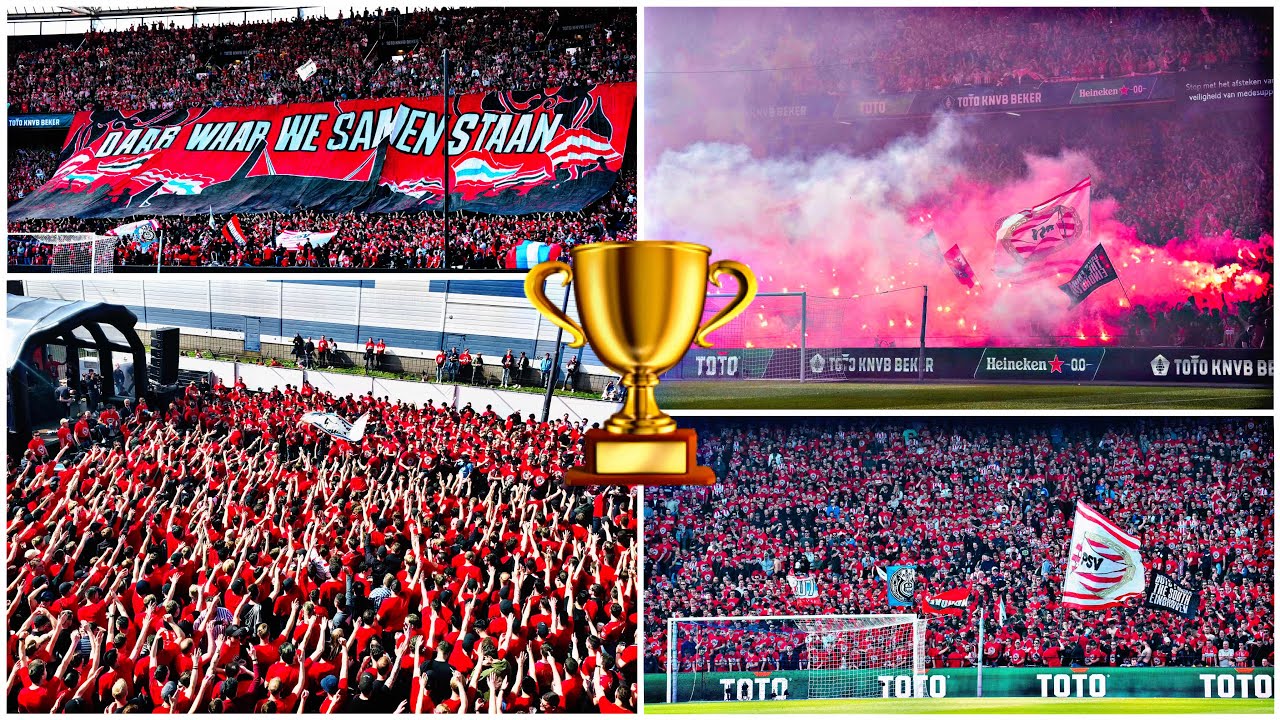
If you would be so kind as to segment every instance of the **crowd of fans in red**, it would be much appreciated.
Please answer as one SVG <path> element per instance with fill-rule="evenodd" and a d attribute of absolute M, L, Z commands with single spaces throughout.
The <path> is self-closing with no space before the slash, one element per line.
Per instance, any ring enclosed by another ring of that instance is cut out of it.
<path fill-rule="evenodd" d="M 305 385 L 256 393 L 217 384 L 203 389 L 191 385 L 166 407 L 150 409 L 144 401 L 83 418 L 86 432 L 68 432 L 50 450 L 36 437 L 23 457 L 10 457 L 7 486 L 8 706 L 22 712 L 565 712 L 634 712 L 636 692 L 636 495 L 620 489 L 590 490 L 564 487 L 562 471 L 580 458 L 583 423 L 502 417 L 487 409 L 402 404 L 370 395 L 334 397 Z M 370 418 L 364 439 L 350 443 L 298 422 L 303 412 L 315 410 Z"/>
<path fill-rule="evenodd" d="M 1269 65 L 1273 48 L 1269 14 L 1233 8 L 1148 8 L 1105 7 L 1089 8 L 803 8 L 768 10 L 758 18 L 769 30 L 754 34 L 752 42 L 741 42 L 740 20 L 716 20 L 708 37 L 705 24 L 691 25 L 687 42 L 709 43 L 720 52 L 716 68 L 776 69 L 776 72 L 753 72 L 746 80 L 754 91 L 767 97 L 794 94 L 903 93 L 950 87 L 1032 84 L 1051 79 L 1091 79 L 1195 70 L 1262 61 Z"/>
<path fill-rule="evenodd" d="M 157 252 L 163 252 L 164 267 L 190 267 L 438 269 L 443 267 L 444 217 L 438 213 L 330 213 L 304 212 L 288 215 L 277 213 L 239 216 L 246 243 L 228 242 L 220 230 L 230 218 L 217 216 L 211 229 L 208 216 L 174 216 L 157 218 L 164 241 L 143 246 L 136 238 L 121 239 L 116 246 L 116 266 L 155 266 Z M 602 240 L 629 241 L 636 240 L 636 183 L 634 171 L 624 172 L 607 195 L 580 212 L 534 214 L 513 216 L 450 213 L 450 266 L 471 269 L 504 269 L 507 251 L 525 241 L 534 240 L 559 244 L 566 250 L 580 244 Z M 104 233 L 130 219 L 67 219 L 9 223 L 10 232 Z M 42 266 L 53 263 L 55 248 L 36 239 L 19 235 L 8 238 L 9 267 Z M 276 236 L 287 229 L 339 233 L 325 245 L 284 249 L 275 245 Z"/>
<path fill-rule="evenodd" d="M 154 109 L 193 106 L 255 105 L 438 93 L 440 51 L 449 49 L 452 93 L 556 87 L 562 85 L 635 80 L 636 32 L 634 10 L 620 8 L 574 9 L 574 30 L 559 33 L 559 9 L 506 7 L 399 11 L 352 12 L 329 18 L 188 27 L 145 24 L 124 32 L 92 32 L 49 43 L 42 39 L 15 39 L 11 45 L 8 79 L 9 114 L 65 113 L 88 109 Z M 294 70 L 311 60 L 317 64 L 316 74 L 303 81 Z"/>
<path fill-rule="evenodd" d="M 922 575 L 916 596 L 969 585 L 975 597 L 965 616 L 929 615 L 927 637 L 928 662 L 935 667 L 973 664 L 979 651 L 990 665 L 1216 665 L 1271 666 L 1274 662 L 1274 469 L 1272 429 L 1261 419 L 1182 419 L 1166 420 L 1080 420 L 1072 424 L 955 421 L 922 423 L 695 421 L 701 461 L 717 470 L 718 483 L 712 488 L 646 488 L 644 505 L 646 541 L 646 672 L 665 670 L 667 617 L 809 614 L 870 614 L 890 612 L 881 571 L 890 564 L 916 565 Z M 1060 595 L 1075 501 L 1084 501 L 1142 541 L 1143 564 L 1201 592 L 1200 614 L 1190 619 L 1142 607 L 1141 601 L 1098 612 L 1061 608 Z M 680 659 L 701 667 L 775 668 L 807 662 L 804 648 L 742 627 L 707 630 Z M 798 599 L 786 576 L 807 573 L 817 581 L 817 599 Z M 977 610 L 987 608 L 987 642 L 977 648 Z"/>

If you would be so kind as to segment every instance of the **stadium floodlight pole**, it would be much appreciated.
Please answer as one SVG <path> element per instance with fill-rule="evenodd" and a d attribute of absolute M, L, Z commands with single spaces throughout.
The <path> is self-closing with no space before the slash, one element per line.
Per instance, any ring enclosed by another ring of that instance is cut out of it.
<path fill-rule="evenodd" d="M 444 216 L 442 246 L 442 265 L 445 270 L 449 269 L 449 211 L 450 177 L 449 127 L 450 119 L 449 95 L 448 53 L 447 48 L 442 50 L 442 81 L 444 110 L 443 151 L 443 210 Z"/>
<path fill-rule="evenodd" d="M 547 388 L 543 405 L 541 421 L 544 423 L 548 422 L 551 404 L 554 393 L 556 379 L 562 354 L 563 328 L 558 328 L 553 363 L 550 370 L 550 378 L 545 379 L 547 383 Z M 572 281 L 565 286 L 565 294 L 561 309 L 561 314 L 566 316 L 572 287 Z"/>
<path fill-rule="evenodd" d="M 928 302 L 928 287 L 924 284 L 923 289 L 922 309 L 920 335 L 920 346 L 918 362 L 918 380 L 923 381 L 925 377 L 925 361 L 926 339 L 927 312 Z"/>

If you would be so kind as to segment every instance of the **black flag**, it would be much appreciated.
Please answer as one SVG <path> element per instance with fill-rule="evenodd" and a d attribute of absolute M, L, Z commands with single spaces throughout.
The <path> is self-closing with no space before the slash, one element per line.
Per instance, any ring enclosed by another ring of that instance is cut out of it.
<path fill-rule="evenodd" d="M 1153 571 L 1150 583 L 1147 590 L 1144 606 L 1178 614 L 1188 618 L 1196 617 L 1200 603 L 1200 592 L 1179 585 L 1170 575 Z"/>
<path fill-rule="evenodd" d="M 1099 287 L 1119 278 L 1103 246 L 1099 244 L 1088 256 L 1070 280 L 1059 287 L 1072 299 L 1072 307 L 1080 303 Z"/>

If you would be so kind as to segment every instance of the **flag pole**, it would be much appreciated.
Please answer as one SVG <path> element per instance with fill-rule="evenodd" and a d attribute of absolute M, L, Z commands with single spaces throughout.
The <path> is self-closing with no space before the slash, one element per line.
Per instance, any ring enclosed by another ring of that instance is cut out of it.
<path fill-rule="evenodd" d="M 160 275 L 163 258 L 163 241 L 164 233 L 162 228 L 157 231 L 157 266 L 156 273 Z"/>
<path fill-rule="evenodd" d="M 980 608 L 980 620 L 977 651 L 976 692 L 976 697 L 981 698 L 983 689 L 982 676 L 984 653 L 985 615 L 985 604 Z"/>
<path fill-rule="evenodd" d="M 920 345 L 918 361 L 918 380 L 922 382 L 925 378 L 926 346 L 926 331 L 928 299 L 928 287 L 924 284 L 923 289 L 922 308 L 920 334 Z"/>

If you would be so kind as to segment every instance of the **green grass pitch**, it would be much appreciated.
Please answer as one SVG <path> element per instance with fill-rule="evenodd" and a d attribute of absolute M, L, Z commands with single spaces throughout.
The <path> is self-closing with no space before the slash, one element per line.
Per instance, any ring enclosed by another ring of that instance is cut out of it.
<path fill-rule="evenodd" d="M 985 714 L 1175 714 L 1198 713 L 1231 714 L 1272 714 L 1275 708 L 1273 699 L 1132 698 L 1047 698 L 983 698 L 885 699 L 878 698 L 851 700 L 799 700 L 777 701 L 710 702 L 667 704 L 645 703 L 644 714 L 787 714 L 810 713 L 895 714 L 933 713 L 956 714 L 978 713 Z"/>
<path fill-rule="evenodd" d="M 658 402 L 666 410 L 696 409 L 700 410 L 779 409 L 835 410 L 846 409 L 1208 409 L 1223 410 L 1268 409 L 1273 407 L 1273 389 L 1196 387 L 1094 385 L 905 383 L 806 383 L 779 381 L 674 381 L 659 384 Z"/>

